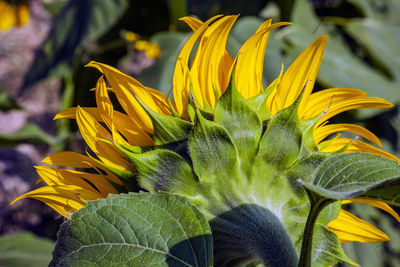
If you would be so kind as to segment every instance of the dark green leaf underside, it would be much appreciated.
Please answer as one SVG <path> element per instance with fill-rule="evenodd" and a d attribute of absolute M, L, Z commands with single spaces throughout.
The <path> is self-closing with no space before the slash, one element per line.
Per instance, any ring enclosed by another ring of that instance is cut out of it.
<path fill-rule="evenodd" d="M 129 194 L 111 195 L 107 198 L 88 202 L 86 207 L 73 214 L 71 220 L 64 223 L 60 230 L 57 243 L 50 266 L 212 266 L 212 244 L 211 233 L 208 223 L 202 214 L 183 197 L 161 193 L 156 194 L 146 193 L 131 193 Z"/>

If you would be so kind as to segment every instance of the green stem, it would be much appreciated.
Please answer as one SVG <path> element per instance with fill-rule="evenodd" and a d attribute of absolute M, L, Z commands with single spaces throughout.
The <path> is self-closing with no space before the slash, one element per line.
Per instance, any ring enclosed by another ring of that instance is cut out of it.
<path fill-rule="evenodd" d="M 312 245 L 313 235 L 315 224 L 319 214 L 323 208 L 333 201 L 327 199 L 321 198 L 315 198 L 311 197 L 309 192 L 306 193 L 309 193 L 311 206 L 310 212 L 308 216 L 304 231 L 302 243 L 302 247 L 298 267 L 311 267 L 311 263 Z"/>

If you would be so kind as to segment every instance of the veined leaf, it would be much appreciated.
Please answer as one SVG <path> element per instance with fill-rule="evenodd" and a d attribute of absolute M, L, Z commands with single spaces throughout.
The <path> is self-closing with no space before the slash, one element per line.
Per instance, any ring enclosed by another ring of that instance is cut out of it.
<path fill-rule="evenodd" d="M 306 188 L 314 194 L 327 199 L 338 200 L 353 198 L 370 198 L 387 202 L 396 205 L 400 205 L 400 191 L 395 192 L 393 189 L 398 189 L 400 184 L 400 167 L 398 162 L 375 155 L 363 153 L 347 153 L 345 154 L 335 155 L 325 160 L 321 164 L 315 171 L 310 181 L 305 181 L 300 178 L 298 181 Z"/>
<path fill-rule="evenodd" d="M 111 195 L 107 198 L 88 202 L 86 207 L 73 214 L 71 220 L 64 223 L 61 227 L 52 261 L 49 266 L 114 266 L 115 264 L 129 266 L 212 266 L 212 244 L 211 233 L 208 223 L 203 214 L 186 199 L 175 195 L 161 193 L 155 194 L 147 193 Z"/>

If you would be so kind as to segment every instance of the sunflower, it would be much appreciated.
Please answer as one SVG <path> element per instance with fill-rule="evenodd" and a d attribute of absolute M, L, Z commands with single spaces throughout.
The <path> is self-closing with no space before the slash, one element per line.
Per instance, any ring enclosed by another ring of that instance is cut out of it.
<path fill-rule="evenodd" d="M 9 29 L 14 26 L 23 26 L 28 22 L 29 18 L 29 9 L 27 5 L 26 1 L 10 1 L 0 0 L 0 30 L 5 31 Z"/>
<path fill-rule="evenodd" d="M 225 49 L 228 35 L 238 16 L 216 16 L 205 22 L 189 17 L 182 18 L 192 29 L 193 33 L 182 48 L 176 63 L 173 79 L 173 103 L 168 97 L 110 66 L 92 61 L 86 66 L 97 68 L 101 73 L 95 89 L 97 107 L 76 107 L 67 109 L 56 115 L 55 119 L 74 118 L 89 149 L 86 155 L 70 152 L 59 152 L 44 158 L 43 163 L 51 165 L 70 167 L 66 169 L 43 166 L 36 167 L 40 180 L 48 184 L 23 195 L 13 201 L 28 197 L 42 201 L 68 219 L 74 212 L 84 207 L 86 202 L 122 192 L 145 190 L 152 192 L 167 191 L 185 196 L 205 213 L 210 221 L 227 211 L 242 204 L 256 204 L 273 213 L 280 221 L 288 233 L 298 254 L 302 236 L 302 232 L 309 205 L 305 192 L 296 192 L 284 178 L 286 170 L 301 156 L 290 150 L 298 136 L 305 151 L 317 151 L 325 153 L 345 153 L 360 152 L 378 155 L 397 161 L 396 157 L 376 147 L 359 140 L 339 137 L 341 132 L 353 133 L 379 146 L 381 142 L 374 134 L 361 126 L 350 124 L 329 124 L 328 120 L 339 113 L 354 109 L 389 108 L 394 105 L 381 98 L 368 96 L 361 90 L 349 88 L 332 88 L 312 93 L 328 37 L 323 36 L 311 43 L 271 84 L 264 89 L 262 79 L 264 56 L 270 31 L 291 23 L 274 23 L 270 20 L 265 21 L 240 49 L 235 59 Z M 341 243 L 352 241 L 365 242 L 380 242 L 389 240 L 388 236 L 377 228 L 339 207 L 352 202 L 371 205 L 384 210 L 400 221 L 399 217 L 393 209 L 383 202 L 361 199 L 353 199 L 336 203 L 324 218 L 329 233 L 333 232 Z M 239 108 L 233 116 L 224 111 L 223 105 L 230 103 L 229 97 L 238 101 Z M 115 110 L 108 94 L 115 94 L 123 111 Z M 265 142 L 273 155 L 265 154 L 261 160 L 257 155 Z M 272 127 L 276 127 L 287 139 L 282 142 L 280 134 L 270 134 Z M 199 44 L 193 60 L 188 60 L 197 40 Z M 150 173 L 163 172 L 163 179 L 156 180 Z M 199 145 L 202 138 L 207 140 L 209 145 L 207 149 Z M 287 134 L 290 127 L 297 128 L 294 135 Z M 295 109 L 290 120 L 285 111 Z M 210 136 L 204 136 L 203 129 L 215 133 Z M 327 139 L 336 133 L 336 137 Z"/>

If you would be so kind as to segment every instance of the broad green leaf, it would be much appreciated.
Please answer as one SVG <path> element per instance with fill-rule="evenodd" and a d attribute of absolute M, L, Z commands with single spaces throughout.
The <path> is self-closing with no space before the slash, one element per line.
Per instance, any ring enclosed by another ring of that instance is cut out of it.
<path fill-rule="evenodd" d="M 346 0 L 357 7 L 363 12 L 366 17 L 375 19 L 381 21 L 386 21 L 391 24 L 395 25 L 399 25 L 400 21 L 400 17 L 398 15 L 400 11 L 400 2 L 396 0 Z"/>
<path fill-rule="evenodd" d="M 44 144 L 53 145 L 57 143 L 57 139 L 51 136 L 38 127 L 36 124 L 31 123 L 27 123 L 21 128 L 15 132 L 9 133 L 0 133 L 0 147 L 7 147 L 22 143 L 40 144 Z"/>
<path fill-rule="evenodd" d="M 47 266 L 51 259 L 51 253 L 54 248 L 54 244 L 52 241 L 41 238 L 35 236 L 31 233 L 27 232 L 20 232 L 20 233 L 9 235 L 5 235 L 0 237 L 0 266 L 15 267 L 38 267 Z"/>
<path fill-rule="evenodd" d="M 310 181 L 305 181 L 300 178 L 298 181 L 309 190 L 318 196 L 328 199 L 339 200 L 354 198 L 373 198 L 376 200 L 381 200 L 396 205 L 400 205 L 399 193 L 392 192 L 391 187 L 398 187 L 400 183 L 400 167 L 398 162 L 375 155 L 363 153 L 347 153 L 335 155 L 322 162 L 320 166 L 315 171 Z"/>
<path fill-rule="evenodd" d="M 387 67 L 394 79 L 400 85 L 400 59 L 396 55 L 400 54 L 400 28 L 399 26 L 372 19 L 354 19 L 346 25 L 345 29 L 360 43 L 367 48 L 378 61 L 386 67 Z"/>
<path fill-rule="evenodd" d="M 108 30 L 118 19 L 124 12 L 128 5 L 128 0 L 122 0 L 98 1 L 94 0 L 70 0 L 59 13 L 46 40 L 36 54 L 32 64 L 25 77 L 23 87 L 25 89 L 38 81 L 51 75 L 64 75 L 66 71 L 70 71 L 69 66 L 71 59 L 75 54 L 77 48 L 88 41 L 92 41 L 98 38 Z"/>
<path fill-rule="evenodd" d="M 216 105 L 214 114 L 215 116 L 215 121 L 226 129 L 230 136 L 238 151 L 240 160 L 241 168 L 245 170 L 250 170 L 253 162 L 258 150 L 258 144 L 261 138 L 262 130 L 262 124 L 259 116 L 250 106 L 245 98 L 238 92 L 234 82 L 235 80 L 234 75 L 232 75 L 231 80 L 225 92 L 219 99 Z"/>
<path fill-rule="evenodd" d="M 138 101 L 145 110 L 149 116 L 152 122 L 154 129 L 153 139 L 155 145 L 164 145 L 170 143 L 176 142 L 187 138 L 189 133 L 193 127 L 192 123 L 191 123 L 179 118 L 162 114 L 157 113 L 152 110 L 148 107 L 141 101 L 137 99 Z"/>
<path fill-rule="evenodd" d="M 172 80 L 174 69 L 175 64 L 181 48 L 186 41 L 189 35 L 185 33 L 180 33 L 162 32 L 155 35 L 149 40 L 159 45 L 161 50 L 161 57 L 157 60 L 155 64 L 145 69 L 138 75 L 137 79 L 143 84 L 152 88 L 156 89 L 161 92 L 173 99 L 172 88 Z"/>
<path fill-rule="evenodd" d="M 117 265 L 122 266 L 212 266 L 212 244 L 211 231 L 205 217 L 183 197 L 162 193 L 155 194 L 142 192 L 138 194 L 134 193 L 115 195 L 111 195 L 106 199 L 87 202 L 86 207 L 74 213 L 71 220 L 62 224 L 52 261 L 49 266 L 113 266 Z"/>

